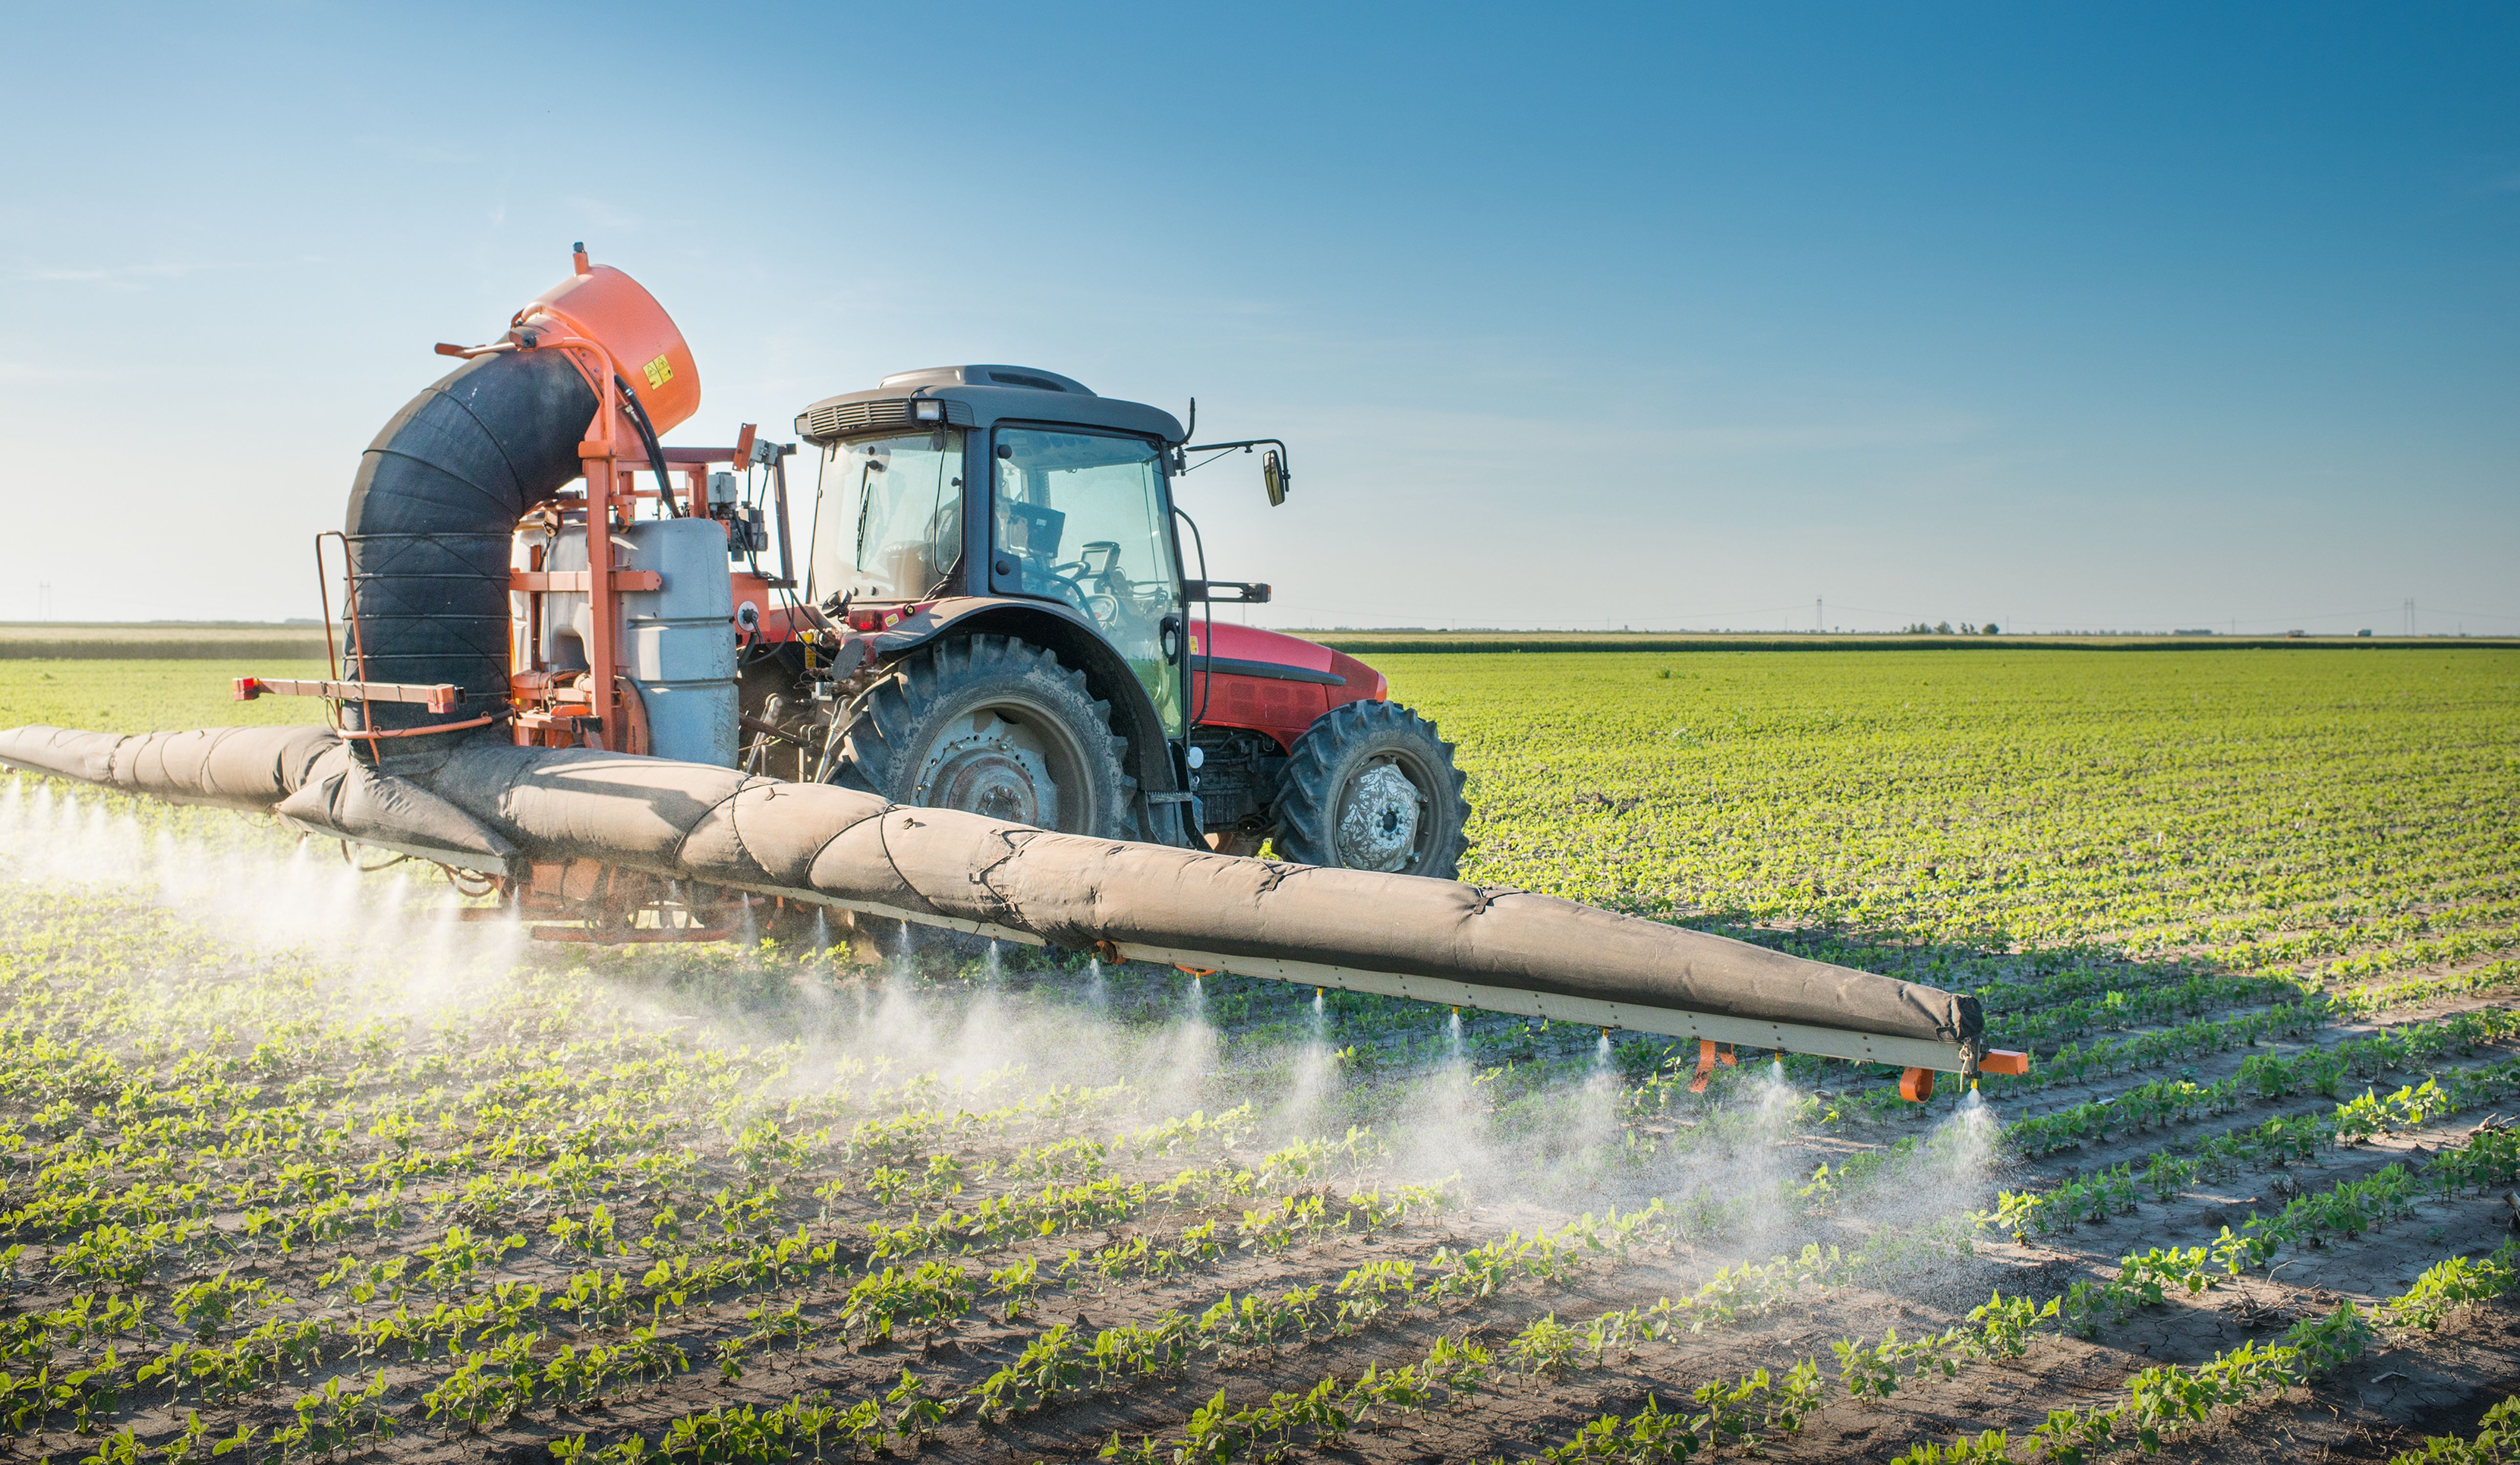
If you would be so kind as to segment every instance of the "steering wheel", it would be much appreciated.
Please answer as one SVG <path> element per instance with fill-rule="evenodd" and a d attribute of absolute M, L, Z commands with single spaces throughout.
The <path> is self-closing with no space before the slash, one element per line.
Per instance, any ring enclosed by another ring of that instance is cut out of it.
<path fill-rule="evenodd" d="M 1053 575 L 1065 575 L 1064 586 L 1077 592 L 1081 599 L 1080 607 L 1108 631 L 1116 631 L 1127 608 L 1123 599 L 1131 584 L 1119 568 L 1123 547 L 1115 540 L 1089 541 L 1080 546 L 1077 561 L 1053 566 Z M 1089 580 L 1099 594 L 1086 593 L 1085 588 Z"/>
<path fill-rule="evenodd" d="M 1092 598 L 1083 586 L 1083 577 L 1089 568 L 1082 560 L 1051 565 L 1047 571 L 1060 596 L 1080 610 L 1099 621 L 1107 621 L 1108 617 L 1096 614 L 1093 607 Z"/>

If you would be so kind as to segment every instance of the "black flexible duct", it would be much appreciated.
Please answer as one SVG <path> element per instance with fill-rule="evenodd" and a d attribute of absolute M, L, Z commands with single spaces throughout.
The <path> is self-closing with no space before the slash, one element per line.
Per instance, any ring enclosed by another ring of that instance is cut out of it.
<path fill-rule="evenodd" d="M 465 721 L 504 702 L 508 688 L 510 618 L 508 597 L 512 535 L 520 518 L 581 473 L 577 446 L 598 408 L 596 394 L 566 355 L 557 351 L 518 351 L 477 356 L 414 398 L 391 420 L 365 452 L 349 498 L 345 528 L 357 616 L 353 676 L 371 682 L 460 685 L 472 705 L 444 715 L 415 704 L 372 704 L 374 726 L 388 730 Z M 441 757 L 445 737 L 422 737 L 389 751 Z M 361 726 L 355 702 L 345 709 L 350 726 Z"/>

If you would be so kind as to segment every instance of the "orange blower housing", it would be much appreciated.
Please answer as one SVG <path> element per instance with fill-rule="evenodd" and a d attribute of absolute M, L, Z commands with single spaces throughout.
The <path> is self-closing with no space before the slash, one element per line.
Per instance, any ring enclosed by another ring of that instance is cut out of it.
<path fill-rule="evenodd" d="M 654 297 L 627 274 L 611 266 L 592 266 L 583 250 L 574 253 L 572 275 L 514 315 L 509 338 L 524 345 L 528 336 L 541 345 L 555 344 L 554 333 L 593 342 L 608 355 L 661 435 L 693 418 L 700 404 L 701 388 L 695 359 L 681 332 Z M 609 400 L 608 382 L 589 379 L 601 400 Z M 591 363 L 579 354 L 580 370 L 592 374 Z M 635 442 L 625 425 L 621 436 Z"/>

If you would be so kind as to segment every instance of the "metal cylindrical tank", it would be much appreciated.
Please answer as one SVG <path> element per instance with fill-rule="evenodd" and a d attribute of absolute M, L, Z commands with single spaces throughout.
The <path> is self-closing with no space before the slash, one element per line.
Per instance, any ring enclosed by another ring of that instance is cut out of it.
<path fill-rule="evenodd" d="M 660 571 L 662 588 L 652 592 L 626 591 L 617 596 L 624 621 L 620 644 L 624 672 L 639 688 L 649 724 L 652 755 L 732 768 L 738 758 L 740 702 L 736 679 L 737 647 L 727 532 L 721 523 L 705 517 L 639 521 L 615 533 L 616 564 L 621 569 Z"/>

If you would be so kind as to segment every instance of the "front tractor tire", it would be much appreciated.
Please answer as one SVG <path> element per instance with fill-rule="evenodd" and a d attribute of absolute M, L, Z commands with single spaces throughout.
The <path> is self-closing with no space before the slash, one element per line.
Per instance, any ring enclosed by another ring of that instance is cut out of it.
<path fill-rule="evenodd" d="M 1441 738 L 1434 724 L 1404 707 L 1385 701 L 1357 701 L 1338 706 L 1316 721 L 1294 745 L 1275 807 L 1275 848 L 1285 859 L 1304 864 L 1445 878 L 1457 877 L 1470 809 L 1462 795 L 1463 777 L 1453 762 L 1454 746 Z"/>
<path fill-rule="evenodd" d="M 834 781 L 878 794 L 896 804 L 953 809 L 1058 831 L 1122 839 L 1139 837 L 1134 806 L 1137 784 L 1124 769 L 1124 744 L 1111 729 L 1109 704 L 1093 696 L 1083 676 L 1043 648 L 1011 637 L 983 635 L 939 642 L 903 656 L 886 679 L 868 688 L 851 707 Z"/>

